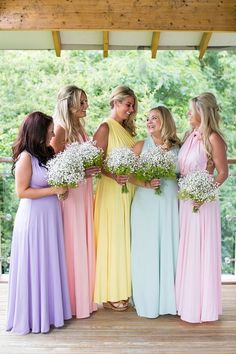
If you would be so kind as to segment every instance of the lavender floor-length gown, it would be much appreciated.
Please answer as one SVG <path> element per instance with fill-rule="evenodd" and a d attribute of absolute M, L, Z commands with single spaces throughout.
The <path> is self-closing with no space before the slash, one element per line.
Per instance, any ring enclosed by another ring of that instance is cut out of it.
<path fill-rule="evenodd" d="M 65 319 L 71 318 L 71 313 L 68 290 L 64 251 L 62 219 L 60 205 L 56 195 L 34 199 L 21 199 L 19 207 L 16 216 L 13 234 L 11 256 L 9 283 L 9 296 L 7 318 L 7 327 L 6 329 L 18 334 L 26 334 L 31 331 L 35 333 L 42 332 L 48 332 L 51 324 L 57 327 L 63 326 Z M 46 175 L 47 171 L 44 167 L 40 166 L 37 158 L 31 156 L 32 164 L 32 172 L 31 187 L 36 188 L 40 188 L 47 187 Z"/>

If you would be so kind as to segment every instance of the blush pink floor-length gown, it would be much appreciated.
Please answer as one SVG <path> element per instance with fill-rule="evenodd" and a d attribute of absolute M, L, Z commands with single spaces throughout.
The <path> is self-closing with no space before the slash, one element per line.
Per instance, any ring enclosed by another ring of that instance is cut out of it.
<path fill-rule="evenodd" d="M 217 320 L 222 311 L 221 294 L 221 231 L 219 201 L 204 203 L 196 214 L 192 212 L 192 201 L 180 201 L 180 239 L 178 260 L 177 264 L 176 287 L 176 297 L 178 314 L 182 320 L 193 323 L 197 323 Z M 189 136 L 181 148 L 178 157 L 180 171 L 181 175 L 186 175 L 191 172 L 197 170 L 205 170 L 207 165 L 207 158 L 199 131 L 193 131 Z"/>
<path fill-rule="evenodd" d="M 69 190 L 68 198 L 62 202 L 62 206 L 64 227 L 65 249 L 67 269 L 70 299 L 72 315 L 78 318 L 88 318 L 92 312 L 97 310 L 97 306 L 93 301 L 95 278 L 95 249 L 94 238 L 93 215 L 93 191 L 92 178 L 87 178 L 85 182 L 80 183 L 79 187 Z M 80 142 L 83 142 L 82 138 L 80 137 Z"/>

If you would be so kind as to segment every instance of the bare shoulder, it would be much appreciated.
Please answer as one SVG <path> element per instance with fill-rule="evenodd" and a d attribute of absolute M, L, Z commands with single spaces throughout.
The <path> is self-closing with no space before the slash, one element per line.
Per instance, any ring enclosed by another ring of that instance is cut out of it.
<path fill-rule="evenodd" d="M 31 155 L 27 151 L 23 151 L 19 156 L 17 161 L 16 162 L 16 171 L 19 170 L 27 171 L 30 167 L 31 169 Z"/>
<path fill-rule="evenodd" d="M 17 162 L 15 163 L 28 163 L 26 162 L 31 163 L 31 156 L 29 152 L 25 151 L 23 151 L 19 156 Z"/>
<path fill-rule="evenodd" d="M 65 140 L 66 138 L 66 134 L 65 129 L 60 125 L 58 124 L 54 126 L 54 132 L 55 136 L 51 138 L 50 144 L 53 148 L 55 152 L 56 153 L 57 153 L 64 150 L 65 148 L 65 144 L 66 144 Z"/>
<path fill-rule="evenodd" d="M 133 150 L 136 155 L 140 155 L 141 152 L 144 144 L 144 140 L 141 140 L 137 142 L 136 143 L 133 148 Z"/>
<path fill-rule="evenodd" d="M 65 135 L 65 129 L 60 125 L 55 125 L 54 130 L 55 135 L 57 136 L 64 137 Z"/>
<path fill-rule="evenodd" d="M 209 142 L 213 145 L 211 146 L 220 146 L 224 147 L 222 146 L 226 147 L 226 144 L 224 140 L 218 133 L 214 132 L 210 135 L 209 140 L 211 141 Z"/>
<path fill-rule="evenodd" d="M 98 128 L 93 137 L 93 139 L 96 143 L 96 145 L 104 150 L 105 153 L 106 151 L 108 143 L 109 129 L 109 128 L 108 124 L 105 122 L 98 127 Z"/>
<path fill-rule="evenodd" d="M 95 133 L 96 135 L 96 133 L 103 134 L 108 134 L 109 132 L 109 127 L 107 123 L 105 122 L 103 122 L 103 124 L 102 122 Z"/>

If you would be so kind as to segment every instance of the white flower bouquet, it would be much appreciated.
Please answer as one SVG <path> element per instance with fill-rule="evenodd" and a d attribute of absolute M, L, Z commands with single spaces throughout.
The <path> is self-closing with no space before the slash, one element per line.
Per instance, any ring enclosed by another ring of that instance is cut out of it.
<path fill-rule="evenodd" d="M 67 147 L 64 151 L 59 153 L 54 157 L 47 162 L 48 176 L 48 184 L 52 186 L 73 188 L 77 187 L 80 182 L 84 181 L 85 175 L 83 161 L 79 147 L 79 144 L 73 143 Z"/>
<path fill-rule="evenodd" d="M 104 170 L 108 172 L 119 176 L 124 175 L 130 175 L 134 173 L 136 166 L 137 158 L 133 151 L 128 148 L 122 147 L 120 148 L 114 148 L 104 161 Z M 122 185 L 122 193 L 127 193 L 128 189 L 126 184 Z"/>
<path fill-rule="evenodd" d="M 101 167 L 103 162 L 103 150 L 100 148 L 96 147 L 96 142 L 94 141 L 87 141 L 81 144 L 77 143 L 73 143 L 70 145 L 71 149 L 75 150 L 75 153 L 77 153 L 77 149 L 81 157 L 83 162 L 84 169 L 95 166 L 97 167 Z"/>
<path fill-rule="evenodd" d="M 216 200 L 217 196 L 217 185 L 213 182 L 213 178 L 207 171 L 203 170 L 199 170 L 190 173 L 185 176 L 180 178 L 178 183 L 180 189 L 178 193 L 179 199 L 186 200 L 191 200 L 199 203 L 210 202 Z M 193 206 L 193 212 L 197 212 L 200 208 Z"/>
<path fill-rule="evenodd" d="M 149 183 L 152 179 L 169 178 L 176 178 L 176 157 L 174 153 L 166 150 L 158 146 L 154 147 L 149 149 L 144 152 L 142 152 L 138 160 L 137 166 L 135 172 L 135 176 L 137 180 L 141 180 Z M 155 194 L 159 194 L 162 192 L 159 185 L 155 190 Z"/>

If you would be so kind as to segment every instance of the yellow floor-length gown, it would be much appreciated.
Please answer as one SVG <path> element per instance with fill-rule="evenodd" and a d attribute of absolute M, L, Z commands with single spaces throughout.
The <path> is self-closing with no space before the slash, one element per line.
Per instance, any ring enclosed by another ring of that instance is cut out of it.
<path fill-rule="evenodd" d="M 121 186 L 116 181 L 109 177 L 103 175 L 99 181 L 97 187 L 95 201 L 95 219 L 94 221 L 97 259 L 96 266 L 96 276 L 94 301 L 97 303 L 124 300 L 131 296 L 130 246 L 130 207 L 134 192 L 134 185 L 127 183 L 129 193 L 121 193 Z M 108 156 L 112 149 L 119 147 L 133 147 L 135 143 L 134 138 L 115 120 L 110 118 L 105 121 L 109 127 L 109 131 L 107 153 Z"/>

